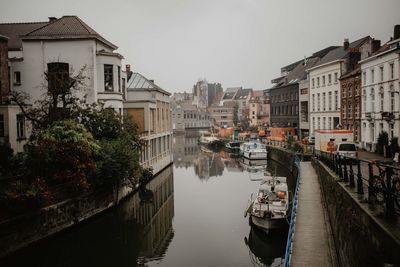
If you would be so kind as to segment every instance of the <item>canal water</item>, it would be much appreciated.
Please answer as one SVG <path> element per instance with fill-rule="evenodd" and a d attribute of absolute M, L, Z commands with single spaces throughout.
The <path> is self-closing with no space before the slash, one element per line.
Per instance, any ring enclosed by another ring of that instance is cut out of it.
<path fill-rule="evenodd" d="M 174 163 L 163 171 L 148 184 L 145 189 L 127 198 L 119 207 L 99 215 L 80 225 L 27 247 L 0 261 L 0 266 L 184 266 L 276 266 L 284 255 L 287 234 L 286 230 L 268 235 L 250 226 L 244 212 L 249 197 L 258 187 L 259 181 L 252 181 L 263 176 L 265 171 L 282 176 L 290 176 L 285 168 L 272 161 L 245 161 L 239 158 L 232 158 L 224 151 L 212 152 L 197 145 L 197 137 L 174 136 Z M 289 187 L 294 186 L 293 178 L 289 177 Z"/>

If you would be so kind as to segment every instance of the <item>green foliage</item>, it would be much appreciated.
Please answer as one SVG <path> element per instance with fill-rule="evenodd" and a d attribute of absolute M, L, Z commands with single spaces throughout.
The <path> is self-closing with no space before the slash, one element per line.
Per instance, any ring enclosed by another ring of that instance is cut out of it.
<path fill-rule="evenodd" d="M 379 154 L 383 154 L 384 152 L 384 148 L 388 146 L 389 140 L 388 133 L 384 131 L 380 133 L 377 140 L 377 151 Z"/>
<path fill-rule="evenodd" d="M 238 126 L 237 125 L 239 121 L 238 114 L 238 110 L 239 108 L 238 103 L 235 103 L 233 113 L 233 122 L 234 126 Z"/>

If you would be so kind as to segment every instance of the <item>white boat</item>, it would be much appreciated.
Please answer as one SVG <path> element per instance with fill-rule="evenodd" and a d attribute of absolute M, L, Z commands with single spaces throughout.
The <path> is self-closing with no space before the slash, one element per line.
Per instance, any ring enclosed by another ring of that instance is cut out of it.
<path fill-rule="evenodd" d="M 249 201 L 248 206 L 245 212 L 245 216 L 250 215 L 250 223 L 268 233 L 270 231 L 285 227 L 288 223 L 290 212 L 290 200 L 288 188 L 286 181 L 286 177 L 281 177 L 267 176 L 262 179 L 256 196 L 252 195 Z"/>
<path fill-rule="evenodd" d="M 267 150 L 265 144 L 264 144 L 257 142 L 245 142 L 247 143 L 243 143 L 240 148 L 242 156 L 246 158 L 251 160 L 258 159 L 267 159 Z"/>
<path fill-rule="evenodd" d="M 230 153 L 236 154 L 240 153 L 240 144 L 239 142 L 235 142 L 234 141 L 226 143 L 225 148 L 226 151 Z"/>
<path fill-rule="evenodd" d="M 204 145 L 212 148 L 214 147 L 218 147 L 223 146 L 224 143 L 219 139 L 212 134 L 213 133 L 207 132 L 203 132 L 200 137 L 199 139 L 199 143 L 202 145 Z"/>

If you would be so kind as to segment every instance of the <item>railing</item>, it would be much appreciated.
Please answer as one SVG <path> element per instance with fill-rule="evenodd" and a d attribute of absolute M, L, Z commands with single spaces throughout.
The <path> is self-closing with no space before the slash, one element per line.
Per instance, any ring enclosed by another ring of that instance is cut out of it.
<path fill-rule="evenodd" d="M 284 266 L 286 267 L 290 266 L 291 257 L 293 244 L 293 239 L 295 231 L 296 220 L 297 216 L 298 198 L 298 194 L 300 183 L 300 159 L 296 154 L 294 161 L 295 169 L 297 173 L 297 177 L 296 184 L 293 197 L 290 222 L 288 233 L 288 236 L 286 245 L 284 262 Z"/>
<path fill-rule="evenodd" d="M 344 182 L 348 187 L 353 188 L 359 195 L 364 196 L 364 201 L 369 203 L 370 205 L 381 206 L 384 210 L 384 216 L 387 218 L 393 218 L 399 214 L 400 206 L 400 164 L 386 161 L 372 161 L 349 157 L 332 153 L 319 151 L 315 151 L 315 156 L 323 163 L 338 175 L 342 182 Z"/>

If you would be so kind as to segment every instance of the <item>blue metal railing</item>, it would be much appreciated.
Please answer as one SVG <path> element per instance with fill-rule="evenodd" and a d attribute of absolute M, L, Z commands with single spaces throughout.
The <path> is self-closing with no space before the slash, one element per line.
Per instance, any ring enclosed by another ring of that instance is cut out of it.
<path fill-rule="evenodd" d="M 296 155 L 294 160 L 294 164 L 297 172 L 297 178 L 294 195 L 293 196 L 290 224 L 289 226 L 287 242 L 285 252 L 284 265 L 285 267 L 289 267 L 290 265 L 292 250 L 294 233 L 295 231 L 295 227 L 297 214 L 298 200 L 298 194 L 300 182 L 300 158 Z"/>

